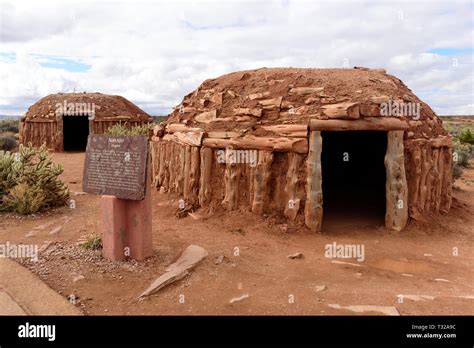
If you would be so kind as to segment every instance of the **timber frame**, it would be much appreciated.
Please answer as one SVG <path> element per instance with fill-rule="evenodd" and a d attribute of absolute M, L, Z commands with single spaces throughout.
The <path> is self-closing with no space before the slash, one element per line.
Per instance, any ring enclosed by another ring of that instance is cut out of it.
<path fill-rule="evenodd" d="M 180 194 L 183 199 L 194 206 L 207 208 L 212 204 L 217 204 L 227 210 L 236 210 L 244 204 L 257 215 L 279 209 L 288 221 L 296 221 L 299 217 L 312 232 L 322 232 L 323 200 L 321 154 L 324 143 L 320 131 L 360 131 L 364 130 L 383 131 L 387 133 L 387 148 L 384 162 L 386 170 L 386 183 L 385 188 L 386 204 L 385 225 L 388 230 L 402 231 L 410 218 L 417 218 L 422 214 L 430 212 L 447 212 L 451 205 L 451 165 L 452 144 L 450 136 L 442 136 L 430 139 L 412 139 L 406 134 L 410 128 L 419 126 L 421 121 L 405 120 L 394 117 L 372 117 L 355 120 L 331 119 L 310 119 L 307 125 L 287 124 L 261 126 L 264 130 L 272 132 L 276 136 L 258 136 L 230 131 L 207 131 L 203 128 L 174 123 L 155 127 L 150 143 L 151 149 L 154 186 L 165 192 Z M 216 150 L 229 149 L 250 149 L 258 152 L 258 159 L 255 169 L 234 163 L 226 163 L 219 166 L 216 162 Z M 276 169 L 281 161 L 286 161 L 284 174 L 274 172 L 272 165 Z"/>

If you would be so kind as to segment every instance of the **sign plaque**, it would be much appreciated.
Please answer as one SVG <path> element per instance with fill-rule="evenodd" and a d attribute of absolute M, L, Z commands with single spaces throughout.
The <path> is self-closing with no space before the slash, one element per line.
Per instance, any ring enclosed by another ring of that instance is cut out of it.
<path fill-rule="evenodd" d="M 144 136 L 114 136 L 99 134 L 94 134 L 89 136 L 86 152 L 83 176 L 83 191 L 94 194 L 103 195 L 111 195 L 120 199 L 133 200 L 141 200 L 145 198 L 148 152 L 148 138 Z"/>

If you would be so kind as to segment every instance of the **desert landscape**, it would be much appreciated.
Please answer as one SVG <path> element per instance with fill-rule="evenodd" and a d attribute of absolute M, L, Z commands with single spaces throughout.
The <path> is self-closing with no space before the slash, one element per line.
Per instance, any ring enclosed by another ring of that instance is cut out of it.
<path fill-rule="evenodd" d="M 69 188 L 74 207 L 68 206 L 26 216 L 12 213 L 2 213 L 0 221 L 0 241 L 15 244 L 36 244 L 40 246 L 39 262 L 26 259 L 17 260 L 87 315 L 227 314 L 284 315 L 368 315 L 379 314 L 422 315 L 465 315 L 473 313 L 473 257 L 472 242 L 474 207 L 474 171 L 471 160 L 453 184 L 452 207 L 448 214 L 432 214 L 417 221 L 411 218 L 407 227 L 400 232 L 386 230 L 382 220 L 374 229 L 374 221 L 359 215 L 343 216 L 326 224 L 324 233 L 311 234 L 301 221 L 288 222 L 279 214 L 257 215 L 248 211 L 216 212 L 212 214 L 199 211 L 186 215 L 179 214 L 180 194 L 152 192 L 153 221 L 153 256 L 141 262 L 132 260 L 113 262 L 101 257 L 99 225 L 100 197 L 82 192 L 83 152 L 71 153 L 53 153 L 53 159 L 65 168 L 60 178 Z M 202 246 L 209 254 L 188 276 L 145 298 L 137 298 L 191 244 Z M 364 245 L 364 260 L 333 258 L 327 257 L 327 245 Z M 444 127 L 459 135 L 459 129 L 472 129 L 472 119 L 468 117 L 443 118 Z"/>

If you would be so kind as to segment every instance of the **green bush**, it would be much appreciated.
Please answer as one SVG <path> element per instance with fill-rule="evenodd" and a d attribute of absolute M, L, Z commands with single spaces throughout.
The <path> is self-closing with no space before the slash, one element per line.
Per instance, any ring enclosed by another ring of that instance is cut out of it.
<path fill-rule="evenodd" d="M 464 130 L 463 131 L 458 137 L 461 144 L 467 144 L 474 145 L 474 135 L 472 134 L 470 129 L 469 128 Z"/>
<path fill-rule="evenodd" d="M 121 124 L 116 124 L 110 127 L 106 130 L 105 134 L 109 135 L 118 136 L 136 136 L 140 135 L 149 136 L 150 132 L 156 124 L 151 123 L 132 127 L 131 128 L 127 127 L 126 123 L 119 123 Z"/>
<path fill-rule="evenodd" d="M 33 213 L 57 206 L 66 205 L 69 197 L 69 189 L 58 177 L 63 171 L 62 166 L 53 162 L 49 154 L 44 145 L 39 148 L 34 148 L 31 143 L 27 146 L 21 145 L 18 153 L 14 154 L 8 151 L 0 151 L 0 211 L 16 212 L 22 214 L 28 214 Z"/>
<path fill-rule="evenodd" d="M 17 141 L 15 137 L 10 133 L 6 134 L 4 134 L 0 135 L 0 150 L 7 151 L 11 151 L 15 149 L 17 145 Z"/>
<path fill-rule="evenodd" d="M 19 132 L 19 120 L 3 120 L 1 121 L 0 122 L 0 133 L 8 132 L 17 133 Z"/>
<path fill-rule="evenodd" d="M 101 250 L 102 248 L 102 241 L 100 236 L 97 236 L 92 234 L 87 237 L 87 239 L 80 245 L 84 248 L 90 250 Z"/>

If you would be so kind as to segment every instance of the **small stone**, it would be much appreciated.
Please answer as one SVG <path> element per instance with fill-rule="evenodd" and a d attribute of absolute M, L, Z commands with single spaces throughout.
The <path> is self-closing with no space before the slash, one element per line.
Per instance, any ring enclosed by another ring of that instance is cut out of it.
<path fill-rule="evenodd" d="M 62 230 L 62 226 L 59 226 L 55 228 L 50 232 L 49 231 L 49 235 L 53 235 L 57 234 Z"/>
<path fill-rule="evenodd" d="M 290 259 L 302 259 L 304 257 L 302 253 L 299 252 L 286 256 Z"/>
<path fill-rule="evenodd" d="M 424 256 L 427 257 L 431 257 L 434 255 L 427 253 L 425 253 Z"/>
<path fill-rule="evenodd" d="M 215 265 L 219 265 L 220 264 L 224 261 L 225 257 L 224 255 L 220 255 L 215 259 L 214 263 Z"/>
<path fill-rule="evenodd" d="M 437 278 L 433 280 L 436 280 L 434 281 L 443 282 L 448 282 L 449 284 L 450 281 L 446 279 L 441 278 Z"/>
<path fill-rule="evenodd" d="M 322 286 L 316 286 L 315 289 L 316 292 L 320 292 L 325 290 L 328 288 L 324 285 L 320 285 Z"/>
<path fill-rule="evenodd" d="M 233 298 L 229 301 L 230 304 L 242 301 L 250 297 L 249 294 L 245 294 L 239 297 Z"/>
<path fill-rule="evenodd" d="M 75 192 L 74 195 L 77 196 L 87 195 L 87 193 L 82 191 L 77 191 L 79 192 Z"/>
<path fill-rule="evenodd" d="M 86 278 L 82 275 L 78 275 L 73 278 L 73 282 L 77 282 Z"/>

